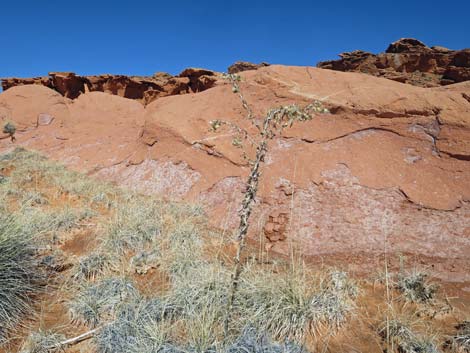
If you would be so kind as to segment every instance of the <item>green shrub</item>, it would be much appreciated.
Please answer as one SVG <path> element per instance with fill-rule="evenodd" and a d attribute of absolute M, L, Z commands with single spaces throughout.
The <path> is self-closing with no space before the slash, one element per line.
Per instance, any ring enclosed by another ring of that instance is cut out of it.
<path fill-rule="evenodd" d="M 16 126 L 12 123 L 11 122 L 7 122 L 4 126 L 3 129 L 3 133 L 8 134 L 14 141 L 14 136 L 16 132 Z"/>

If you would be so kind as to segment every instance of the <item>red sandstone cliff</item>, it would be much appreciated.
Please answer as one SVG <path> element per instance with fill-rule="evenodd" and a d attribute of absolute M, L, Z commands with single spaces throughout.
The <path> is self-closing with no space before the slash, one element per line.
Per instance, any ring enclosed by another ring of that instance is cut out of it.
<path fill-rule="evenodd" d="M 422 87 L 431 87 L 461 82 L 470 80 L 470 49 L 452 50 L 438 46 L 430 47 L 415 39 L 405 38 L 390 44 L 385 53 L 373 54 L 359 50 L 340 54 L 341 59 L 317 63 L 318 68 L 330 69 L 341 71 L 360 72 Z"/>
<path fill-rule="evenodd" d="M 303 105 L 319 99 L 332 113 L 315 116 L 313 120 L 295 125 L 270 143 L 250 235 L 276 251 L 285 252 L 288 240 L 298 244 L 306 254 L 329 261 L 345 261 L 353 268 L 373 268 L 382 255 L 386 240 L 392 253 L 409 254 L 412 258 L 431 265 L 442 278 L 455 281 L 470 280 L 470 222 L 470 81 L 434 88 L 423 88 L 358 73 L 347 73 L 316 68 L 273 65 L 241 73 L 241 89 L 257 115 L 262 116 L 268 108 L 293 103 Z M 209 120 L 226 119 L 250 129 L 237 96 L 223 80 L 212 81 L 216 74 L 191 70 L 175 78 L 162 75 L 165 82 L 174 81 L 175 91 L 182 80 L 187 94 L 162 96 L 145 106 L 137 101 L 102 92 L 85 92 L 72 100 L 57 92 L 57 87 L 72 93 L 73 76 L 66 84 L 51 74 L 55 89 L 36 85 L 13 86 L 0 94 L 0 121 L 14 121 L 18 129 L 15 144 L 6 136 L 0 136 L 0 150 L 5 151 L 18 145 L 37 150 L 74 168 L 150 194 L 199 202 L 206 208 L 214 225 L 224 229 L 234 227 L 244 179 L 249 169 L 238 148 L 232 144 L 233 133 L 214 133 L 209 130 Z M 93 80 L 86 78 L 96 88 L 101 81 L 104 92 L 121 94 L 118 88 L 121 78 L 114 80 L 101 76 Z"/>

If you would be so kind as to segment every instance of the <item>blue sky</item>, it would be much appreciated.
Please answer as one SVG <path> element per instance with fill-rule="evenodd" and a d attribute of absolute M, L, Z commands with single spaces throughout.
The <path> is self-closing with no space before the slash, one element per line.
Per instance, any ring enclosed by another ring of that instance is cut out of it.
<path fill-rule="evenodd" d="M 311 1 L 295 0 L 285 1 L 225 0 L 215 1 L 87 0 L 70 1 L 66 0 L 0 0 L 0 77 L 27 77 L 45 75 L 50 71 L 73 71 L 84 75 L 107 73 L 150 75 L 160 70 L 175 74 L 190 66 L 225 71 L 228 65 L 238 60 L 296 65 L 314 65 L 321 60 L 334 59 L 340 52 L 361 49 L 373 52 L 383 51 L 389 43 L 402 37 L 415 37 L 430 45 L 440 45 L 455 49 L 470 47 L 470 1 L 376 1 Z"/>

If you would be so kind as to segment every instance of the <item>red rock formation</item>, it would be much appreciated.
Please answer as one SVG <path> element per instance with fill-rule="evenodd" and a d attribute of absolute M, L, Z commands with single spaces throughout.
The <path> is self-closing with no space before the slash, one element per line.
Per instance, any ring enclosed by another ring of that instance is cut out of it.
<path fill-rule="evenodd" d="M 95 91 L 108 93 L 131 99 L 135 99 L 147 104 L 160 97 L 202 91 L 211 87 L 215 84 L 219 76 L 217 73 L 209 70 L 191 68 L 184 70 L 179 76 L 172 76 L 166 73 L 157 73 L 153 76 L 147 77 L 116 75 L 79 76 L 71 72 L 50 72 L 48 77 L 28 78 L 24 79 L 16 78 L 8 78 L 2 79 L 2 86 L 4 91 L 16 86 L 34 84 L 42 85 L 53 89 L 62 94 L 64 97 L 74 99 L 80 95 L 87 91 Z"/>
<path fill-rule="evenodd" d="M 228 73 L 233 74 L 245 71 L 252 70 L 256 70 L 262 67 L 269 66 L 270 64 L 263 62 L 259 64 L 256 64 L 248 62 L 238 61 L 228 67 Z"/>
<path fill-rule="evenodd" d="M 305 255 L 326 263 L 346 262 L 351 270 L 373 271 L 382 266 L 385 245 L 390 255 L 401 253 L 417 263 L 433 266 L 435 273 L 445 280 L 470 282 L 470 187 L 470 82 L 426 89 L 366 75 L 313 68 L 273 65 L 241 73 L 241 90 L 257 116 L 263 116 L 268 108 L 295 103 L 302 106 L 320 98 L 332 113 L 315 115 L 313 120 L 296 124 L 270 142 L 262 173 L 257 202 L 251 219 L 250 238 L 263 241 L 274 251 L 288 254 L 289 244 L 295 244 Z M 209 130 L 209 121 L 216 119 L 225 119 L 253 131 L 237 96 L 228 84 L 221 82 L 202 92 L 162 97 L 145 106 L 136 101 L 100 92 L 85 92 L 73 101 L 48 88 L 34 85 L 11 88 L 0 94 L 0 121 L 13 121 L 18 128 L 15 144 L 7 138 L 0 139 L 0 152 L 18 145 L 37 150 L 74 168 L 143 192 L 164 197 L 196 201 L 205 207 L 214 226 L 230 229 L 238 225 L 237 212 L 242 198 L 243 184 L 249 169 L 238 148 L 233 145 L 233 131 L 227 129 L 216 133 Z M 190 87 L 190 77 L 204 77 L 191 71 L 176 79 L 172 87 L 177 91 L 180 78 Z M 169 76 L 158 74 L 153 82 L 171 80 Z"/>
<path fill-rule="evenodd" d="M 385 52 L 377 55 L 359 50 L 340 54 L 341 59 L 337 60 L 321 62 L 316 65 L 321 68 L 342 71 L 360 72 L 422 87 L 431 87 L 461 82 L 470 80 L 470 49 L 456 51 L 441 47 L 428 47 L 417 39 L 404 38 L 390 44 Z"/>

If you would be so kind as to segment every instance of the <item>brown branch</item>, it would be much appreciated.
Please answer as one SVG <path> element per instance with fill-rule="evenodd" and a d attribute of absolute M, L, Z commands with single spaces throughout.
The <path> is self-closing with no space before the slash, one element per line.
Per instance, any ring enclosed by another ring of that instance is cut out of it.
<path fill-rule="evenodd" d="M 61 349 L 61 348 L 77 344 L 81 342 L 89 339 L 93 337 L 99 330 L 103 328 L 103 326 L 102 326 L 86 332 L 75 337 L 67 339 L 51 346 L 47 347 L 48 350 Z"/>

